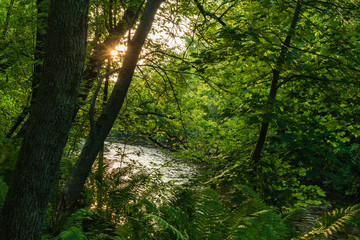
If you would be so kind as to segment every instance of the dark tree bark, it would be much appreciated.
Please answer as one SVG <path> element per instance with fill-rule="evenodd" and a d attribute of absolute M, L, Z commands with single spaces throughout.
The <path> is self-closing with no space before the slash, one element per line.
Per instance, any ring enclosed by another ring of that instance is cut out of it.
<path fill-rule="evenodd" d="M 269 94 L 269 100 L 267 104 L 267 115 L 262 122 L 258 139 L 255 148 L 252 152 L 250 157 L 256 169 L 257 164 L 260 160 L 262 150 L 264 146 L 268 130 L 270 124 L 269 117 L 273 112 L 273 107 L 276 100 L 276 96 L 278 88 L 278 83 L 280 75 L 280 70 L 284 63 L 286 58 L 286 55 L 290 46 L 291 39 L 294 35 L 296 26 L 298 22 L 301 10 L 302 3 L 298 0 L 296 7 L 291 24 L 289 31 L 283 44 L 280 51 L 280 55 L 277 61 L 275 69 L 273 69 L 273 74 L 271 86 Z"/>
<path fill-rule="evenodd" d="M 101 115 L 92 128 L 80 155 L 72 171 L 70 178 L 65 187 L 58 207 L 58 217 L 78 198 L 88 175 L 95 160 L 97 155 L 101 148 L 117 117 L 125 98 L 132 79 L 133 75 L 141 50 L 153 23 L 156 12 L 164 0 L 149 0 L 146 4 L 142 18 L 133 38 L 129 43 L 127 52 L 119 76 L 112 93 Z"/>
<path fill-rule="evenodd" d="M 38 0 L 36 1 L 37 11 L 37 23 L 36 44 L 34 56 L 34 60 L 35 60 L 33 73 L 32 86 L 32 95 L 31 104 L 32 106 L 36 102 L 36 98 L 40 82 L 43 67 L 41 63 L 42 62 L 44 58 L 45 42 L 46 38 L 45 27 L 47 20 L 48 4 L 46 4 L 46 1 L 42 0 Z"/>
<path fill-rule="evenodd" d="M 14 175 L 1 212 L 0 221 L 0 240 L 27 240 L 40 239 L 41 230 L 43 225 L 50 196 L 59 167 L 59 163 L 71 124 L 71 119 L 74 108 L 84 61 L 87 29 L 87 16 L 89 4 L 88 0 L 52 0 L 50 6 L 46 43 L 43 72 L 39 87 L 37 100 L 30 117 L 28 129 L 26 129 Z"/>

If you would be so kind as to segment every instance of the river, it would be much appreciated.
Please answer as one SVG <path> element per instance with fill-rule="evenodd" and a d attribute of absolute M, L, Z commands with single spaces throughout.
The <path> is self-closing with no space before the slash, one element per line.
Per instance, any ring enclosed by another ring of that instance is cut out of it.
<path fill-rule="evenodd" d="M 139 169 L 144 168 L 150 172 L 158 171 L 162 176 L 162 181 L 167 182 L 172 181 L 174 184 L 179 185 L 186 183 L 194 176 L 196 171 L 194 167 L 189 165 L 186 163 L 172 157 L 165 153 L 166 152 L 152 147 L 140 146 L 124 144 L 123 143 L 105 142 L 105 150 L 104 155 L 110 165 L 110 169 L 125 167 L 129 165 L 135 165 L 135 172 L 137 165 Z"/>
<path fill-rule="evenodd" d="M 110 171 L 112 169 L 125 167 L 132 165 L 135 172 L 140 171 L 144 169 L 150 173 L 151 172 L 157 171 L 162 174 L 162 182 L 171 182 L 176 185 L 179 185 L 187 183 L 194 177 L 197 172 L 194 165 L 190 165 L 178 159 L 172 157 L 164 151 L 158 149 L 158 148 L 110 142 L 105 142 L 105 150 L 104 155 L 109 165 Z M 307 229 L 311 228 L 316 219 L 329 209 L 323 206 L 315 206 L 311 205 L 307 207 L 306 214 L 302 216 L 293 223 L 296 226 L 304 232 L 308 231 Z"/>

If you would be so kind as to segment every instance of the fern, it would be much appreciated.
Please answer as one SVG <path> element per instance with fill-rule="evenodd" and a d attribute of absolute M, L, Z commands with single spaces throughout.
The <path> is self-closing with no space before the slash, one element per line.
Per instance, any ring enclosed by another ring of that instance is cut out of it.
<path fill-rule="evenodd" d="M 49 239 L 50 240 L 82 240 L 86 239 L 86 238 L 81 228 L 73 227 L 69 229 L 60 233 L 59 235 L 53 238 Z"/>
<path fill-rule="evenodd" d="M 268 207 L 255 191 L 251 188 L 244 185 L 235 185 L 235 189 L 236 188 L 242 192 L 246 195 L 249 196 L 247 197 L 256 203 L 255 207 L 256 206 L 259 210 L 267 209 Z"/>
<path fill-rule="evenodd" d="M 185 230 L 184 234 L 180 232 L 177 228 L 173 226 L 166 221 L 160 217 L 152 214 L 147 214 L 146 218 L 149 218 L 155 220 L 160 227 L 163 231 L 169 229 L 175 235 L 177 240 L 189 240 L 189 236 L 187 234 Z"/>
<path fill-rule="evenodd" d="M 340 209 L 336 209 L 331 212 L 328 212 L 318 219 L 314 228 L 314 229 L 300 237 L 299 239 L 323 239 L 323 238 L 327 239 L 335 233 L 337 232 L 344 231 L 346 226 L 352 224 L 357 224 L 359 220 L 360 212 L 360 204 L 359 204 L 345 208 Z"/>
<path fill-rule="evenodd" d="M 179 230 L 182 231 L 186 231 L 186 229 L 191 229 L 191 227 L 190 222 L 191 224 L 190 218 L 183 210 L 178 207 L 166 206 L 162 206 L 160 209 L 160 213 L 162 218 L 166 219 L 174 225 L 176 225 Z"/>
<path fill-rule="evenodd" d="M 288 231 L 283 221 L 280 216 L 276 213 L 268 206 L 267 206 L 254 190 L 246 186 L 242 185 L 237 185 L 236 188 L 242 192 L 248 199 L 244 201 L 232 211 L 228 218 L 227 223 L 229 227 L 229 231 L 228 238 L 230 239 L 234 238 L 243 239 L 284 239 L 284 237 L 288 235 Z"/>
<path fill-rule="evenodd" d="M 179 207 L 189 218 L 190 219 L 186 221 L 189 221 L 194 217 L 195 209 L 198 201 L 201 196 L 200 192 L 193 189 L 186 188 L 184 189 L 177 189 L 177 191 L 175 191 L 173 196 L 169 199 L 169 205 L 175 207 Z"/>
<path fill-rule="evenodd" d="M 288 226 L 291 226 L 295 220 L 296 220 L 300 217 L 304 215 L 305 211 L 305 210 L 301 208 L 298 208 L 284 214 L 283 218 L 282 218 L 284 223 Z"/>
<path fill-rule="evenodd" d="M 193 222 L 195 229 L 195 239 L 221 239 L 225 235 L 226 229 L 224 222 L 228 213 L 228 212 L 220 202 L 217 193 L 213 190 L 208 189 L 203 191 L 200 199 L 196 206 L 195 217 Z"/>
<path fill-rule="evenodd" d="M 83 220 L 86 219 L 88 214 L 91 213 L 91 210 L 84 208 L 82 209 L 80 209 L 75 212 L 68 218 L 63 226 L 63 229 L 70 229 L 73 227 L 75 227 L 80 228 Z"/>
<path fill-rule="evenodd" d="M 250 240 L 255 239 L 264 239 L 268 240 L 273 239 L 283 239 L 286 235 L 286 229 L 280 218 L 277 214 L 270 210 L 263 210 L 254 213 L 249 216 L 242 218 L 238 226 L 232 228 L 233 231 L 229 235 L 228 239 L 233 239 L 233 238 Z"/>
<path fill-rule="evenodd" d="M 72 158 L 68 156 L 61 158 L 60 167 L 60 172 L 65 176 L 63 176 L 66 180 L 69 177 L 73 168 L 73 163 L 74 159 L 70 159 Z"/>
<path fill-rule="evenodd" d="M 255 239 L 284 239 L 287 233 L 286 227 L 279 215 L 274 212 L 271 208 L 266 205 L 252 189 L 244 186 L 239 186 L 239 189 L 243 189 L 248 199 L 232 209 L 225 207 L 220 201 L 216 191 L 209 189 L 202 190 L 198 193 L 194 192 L 197 200 L 193 206 L 194 215 L 188 218 L 190 223 L 186 228 L 187 232 L 191 239 L 246 239 L 250 240 Z M 170 209 L 174 216 L 176 213 L 177 218 L 170 218 L 168 213 L 165 219 L 176 224 L 177 229 L 184 229 L 184 225 L 180 225 L 181 221 L 177 220 L 187 218 L 179 215 L 185 211 L 177 211 L 178 208 L 183 209 L 181 202 L 176 201 L 179 205 Z M 185 194 L 190 200 L 189 192 Z"/>
<path fill-rule="evenodd" d="M 297 220 L 302 216 L 305 214 L 305 210 L 301 208 L 296 208 L 298 209 L 295 209 L 286 213 L 282 214 L 282 220 L 286 227 L 287 227 L 289 235 L 289 237 L 294 237 L 299 235 L 299 230 L 297 226 L 293 223 Z"/>
<path fill-rule="evenodd" d="M 103 189 L 107 189 L 104 192 L 103 202 L 106 202 L 106 210 L 101 209 L 109 218 L 113 218 L 114 222 L 115 221 L 119 220 L 114 218 L 114 216 L 118 216 L 116 218 L 124 214 L 127 214 L 130 210 L 130 204 L 140 200 L 142 192 L 141 191 L 144 187 L 145 184 L 149 182 L 149 176 L 142 172 L 136 174 L 132 174 L 130 168 L 124 168 L 122 169 L 117 169 L 110 174 L 105 176 L 103 183 Z"/>

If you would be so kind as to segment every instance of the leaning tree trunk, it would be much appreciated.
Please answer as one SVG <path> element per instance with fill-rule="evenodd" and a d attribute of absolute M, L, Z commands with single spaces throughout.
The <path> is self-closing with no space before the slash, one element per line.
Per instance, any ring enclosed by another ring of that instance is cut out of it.
<path fill-rule="evenodd" d="M 142 18 L 133 38 L 129 43 L 127 52 L 119 76 L 112 93 L 101 115 L 92 128 L 80 155 L 72 171 L 70 178 L 65 187 L 58 205 L 58 218 L 79 196 L 83 186 L 99 151 L 101 148 L 117 117 L 125 98 L 132 79 L 133 75 L 141 50 L 153 23 L 156 12 L 164 0 L 149 0 L 146 4 Z"/>
<path fill-rule="evenodd" d="M 270 115 L 273 113 L 273 108 L 276 98 L 277 91 L 278 87 L 278 83 L 280 75 L 280 69 L 282 68 L 286 58 L 286 54 L 290 46 L 291 39 L 295 33 L 295 29 L 300 16 L 301 8 L 301 2 L 299 1 L 296 6 L 296 7 L 291 24 L 289 31 L 283 44 L 280 51 L 280 55 L 276 63 L 275 69 L 273 69 L 273 74 L 271 86 L 269 94 L 269 100 L 267 104 L 267 114 Z M 253 162 L 255 170 L 260 159 L 262 150 L 264 146 L 268 130 L 270 123 L 269 119 L 264 119 L 261 125 L 259 136 L 254 150 L 252 152 L 250 157 Z"/>
<path fill-rule="evenodd" d="M 0 240 L 31 240 L 39 239 L 54 182 L 59 169 L 59 163 L 71 124 L 71 119 L 74 108 L 85 56 L 85 51 L 87 27 L 87 16 L 89 4 L 89 0 L 52 0 L 50 6 L 47 39 L 44 61 L 44 66 L 36 103 L 30 117 L 29 125 L 26 129 L 14 175 L 1 212 L 0 221 Z"/>
<path fill-rule="evenodd" d="M 104 41 L 98 46 L 99 51 L 94 51 L 94 53 L 89 57 L 89 61 L 83 74 L 82 78 L 82 82 L 80 88 L 79 96 L 79 100 L 75 109 L 73 118 L 75 118 L 81 106 L 85 104 L 85 101 L 89 94 L 98 76 L 98 66 L 102 66 L 105 64 L 105 60 L 109 58 L 110 54 L 110 50 L 113 50 L 120 41 L 130 29 L 132 29 L 138 20 L 143 4 L 143 0 L 133 0 L 126 9 L 123 14 L 122 18 L 116 23 L 112 14 L 112 1 L 109 2 L 110 11 L 109 12 L 109 17 L 107 26 L 109 35 L 105 37 Z"/>

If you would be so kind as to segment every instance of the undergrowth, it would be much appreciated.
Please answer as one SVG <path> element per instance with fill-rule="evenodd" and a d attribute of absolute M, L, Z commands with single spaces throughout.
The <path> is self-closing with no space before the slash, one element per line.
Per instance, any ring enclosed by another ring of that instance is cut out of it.
<path fill-rule="evenodd" d="M 360 205 L 356 205 L 342 209 L 337 209 L 323 214 L 314 224 L 313 228 L 305 233 L 299 232 L 294 226 L 294 221 L 305 212 L 299 209 L 280 214 L 276 212 L 270 207 L 250 188 L 240 185 L 236 187 L 243 193 L 243 201 L 239 204 L 229 207 L 225 206 L 220 200 L 217 191 L 210 189 L 178 188 L 172 196 L 159 205 L 144 198 L 135 200 L 114 219 L 118 220 L 116 224 L 109 216 L 96 209 L 92 210 L 87 208 L 78 210 L 71 215 L 63 226 L 63 231 L 57 236 L 52 238 L 44 235 L 43 239 L 57 240 L 62 239 L 66 240 L 73 239 L 108 239 L 121 240 L 130 239 L 167 240 L 174 239 L 178 240 L 229 239 L 254 240 L 287 239 L 297 240 L 328 239 L 339 239 L 339 232 L 344 239 L 358 239 L 357 237 L 347 232 L 349 226 L 358 227 L 360 212 Z"/>

